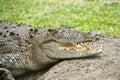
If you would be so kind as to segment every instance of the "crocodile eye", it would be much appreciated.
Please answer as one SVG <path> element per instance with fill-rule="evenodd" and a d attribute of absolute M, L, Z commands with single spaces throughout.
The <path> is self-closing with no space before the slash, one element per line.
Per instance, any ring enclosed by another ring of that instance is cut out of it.
<path fill-rule="evenodd" d="M 37 34 L 38 30 L 39 29 L 35 29 L 31 28 L 29 31 L 30 38 L 32 38 Z"/>
<path fill-rule="evenodd" d="M 55 29 L 48 29 L 48 34 L 53 34 L 57 31 Z"/>

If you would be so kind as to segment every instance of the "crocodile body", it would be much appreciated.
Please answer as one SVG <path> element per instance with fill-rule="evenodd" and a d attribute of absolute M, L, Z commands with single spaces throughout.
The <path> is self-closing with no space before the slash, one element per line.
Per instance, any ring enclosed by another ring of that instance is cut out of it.
<path fill-rule="evenodd" d="M 0 74 L 5 78 L 13 80 L 14 79 L 13 76 L 12 75 L 16 76 L 20 76 L 29 71 L 32 71 L 42 69 L 46 67 L 51 64 L 55 63 L 62 59 L 71 59 L 85 57 L 93 56 L 97 55 L 102 52 L 101 47 L 101 45 L 96 45 L 98 46 L 94 49 L 89 46 L 89 45 L 94 46 L 89 43 L 95 41 L 100 37 L 101 33 L 99 30 L 92 30 L 88 32 L 82 32 L 78 31 L 72 27 L 68 27 L 64 26 L 64 25 L 58 28 L 52 29 L 53 28 L 42 27 L 34 28 L 29 25 L 18 23 L 6 21 L 0 21 L 0 68 Z M 3 75 L 3 72 L 7 74 L 7 76 Z"/>

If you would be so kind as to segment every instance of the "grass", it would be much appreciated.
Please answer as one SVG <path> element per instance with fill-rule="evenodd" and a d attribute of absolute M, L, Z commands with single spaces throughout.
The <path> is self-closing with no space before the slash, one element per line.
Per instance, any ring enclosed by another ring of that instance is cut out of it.
<path fill-rule="evenodd" d="M 29 24 L 33 26 L 45 26 L 43 25 L 50 27 L 58 27 L 63 24 L 66 25 L 74 26 L 75 27 L 79 30 L 83 31 L 87 31 L 94 28 L 101 30 L 105 34 L 116 35 L 120 35 L 120 1 L 108 3 L 109 2 L 103 2 L 106 0 L 83 0 L 85 1 L 79 0 L 0 0 L 0 20 L 8 20 L 18 22 L 25 23 Z"/>

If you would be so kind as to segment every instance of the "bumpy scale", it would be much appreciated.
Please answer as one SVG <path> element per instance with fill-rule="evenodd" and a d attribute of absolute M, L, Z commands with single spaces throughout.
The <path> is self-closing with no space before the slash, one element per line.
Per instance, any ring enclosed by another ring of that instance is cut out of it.
<path fill-rule="evenodd" d="M 101 32 L 99 30 L 95 30 L 95 29 L 88 32 L 81 32 L 72 27 L 67 27 L 63 25 L 60 27 L 55 29 L 44 27 L 42 27 L 34 28 L 29 25 L 18 23 L 6 21 L 0 21 L 0 76 L 1 74 L 0 79 L 6 80 L 6 79 L 10 80 L 14 80 L 14 77 L 12 76 L 19 76 L 29 71 L 32 71 L 42 69 L 46 67 L 51 64 L 55 63 L 60 60 L 63 59 L 71 59 L 85 57 L 95 56 L 102 52 L 102 46 L 99 42 L 98 39 L 100 39 Z"/>

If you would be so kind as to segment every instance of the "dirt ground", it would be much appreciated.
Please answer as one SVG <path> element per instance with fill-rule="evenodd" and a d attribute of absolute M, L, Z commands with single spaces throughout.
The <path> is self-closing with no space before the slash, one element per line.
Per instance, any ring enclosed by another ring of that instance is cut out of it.
<path fill-rule="evenodd" d="M 52 67 L 48 69 L 46 69 L 42 71 L 35 72 L 34 74 L 30 74 L 29 76 L 25 77 L 18 78 L 18 80 L 120 80 L 120 37 L 110 36 L 104 36 L 103 39 L 103 43 L 102 41 L 103 47 L 103 51 L 99 56 L 91 58 L 76 59 L 72 60 L 65 60 L 60 62 Z"/>

